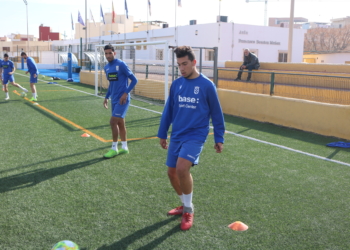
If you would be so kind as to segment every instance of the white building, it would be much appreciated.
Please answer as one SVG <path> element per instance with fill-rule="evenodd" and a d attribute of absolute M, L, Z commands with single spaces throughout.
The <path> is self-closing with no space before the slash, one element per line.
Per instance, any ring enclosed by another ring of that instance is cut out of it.
<path fill-rule="evenodd" d="M 213 60 L 213 53 L 211 47 L 218 47 L 218 58 L 219 66 L 222 66 L 225 61 L 243 61 L 243 49 L 248 48 L 258 56 L 260 62 L 273 62 L 286 61 L 286 56 L 288 52 L 288 45 L 289 29 L 277 27 L 259 26 L 221 22 L 221 23 L 202 24 L 182 26 L 120 34 L 116 34 L 98 37 L 90 38 L 88 43 L 92 44 L 105 43 L 133 43 L 158 41 L 167 40 L 170 46 L 175 46 L 188 45 L 194 47 L 205 47 L 202 55 L 202 59 L 205 65 L 210 65 Z M 293 43 L 292 58 L 291 62 L 298 63 L 303 61 L 303 55 L 304 33 L 307 31 L 300 29 L 293 29 Z M 55 41 L 52 44 L 61 48 L 61 50 L 66 51 L 69 45 L 73 45 L 73 52 L 78 53 L 80 42 L 80 38 L 75 40 Z M 143 47 L 136 49 L 137 57 L 142 59 L 159 60 L 163 59 L 159 51 L 143 52 Z M 199 49 L 195 49 L 198 61 L 199 57 Z M 82 39 L 83 43 L 83 47 L 85 47 L 85 39 Z M 93 45 L 87 48 L 94 49 Z"/>

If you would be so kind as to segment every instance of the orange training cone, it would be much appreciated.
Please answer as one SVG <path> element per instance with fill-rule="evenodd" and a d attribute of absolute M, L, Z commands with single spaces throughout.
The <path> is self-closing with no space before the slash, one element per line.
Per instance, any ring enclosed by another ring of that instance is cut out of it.
<path fill-rule="evenodd" d="M 80 136 L 82 137 L 90 137 L 90 135 L 86 133 L 85 133 Z"/>
<path fill-rule="evenodd" d="M 248 226 L 242 222 L 238 221 L 237 221 L 233 223 L 232 223 L 229 225 L 227 226 L 233 230 L 238 231 L 246 231 L 248 228 Z"/>

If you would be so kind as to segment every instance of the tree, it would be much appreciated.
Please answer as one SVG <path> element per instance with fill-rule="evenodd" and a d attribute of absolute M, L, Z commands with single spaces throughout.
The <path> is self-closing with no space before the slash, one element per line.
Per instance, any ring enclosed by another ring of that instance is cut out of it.
<path fill-rule="evenodd" d="M 304 44 L 304 51 L 325 52 L 341 52 L 345 50 L 350 50 L 350 25 L 347 25 L 341 28 L 319 28 L 309 29 L 305 35 Z"/>

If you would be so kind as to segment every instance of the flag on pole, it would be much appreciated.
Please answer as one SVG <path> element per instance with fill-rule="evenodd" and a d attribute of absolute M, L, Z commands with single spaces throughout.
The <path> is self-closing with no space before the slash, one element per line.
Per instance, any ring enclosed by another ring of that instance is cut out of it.
<path fill-rule="evenodd" d="M 103 15 L 102 5 L 100 5 L 100 17 L 101 17 L 104 24 L 105 24 L 104 13 Z"/>
<path fill-rule="evenodd" d="M 113 0 L 112 3 L 112 23 L 115 23 L 115 17 L 116 13 L 115 15 Z"/>
<path fill-rule="evenodd" d="M 182 7 L 181 0 L 178 0 L 178 7 Z"/>
<path fill-rule="evenodd" d="M 72 12 L 71 14 L 71 18 L 72 30 L 74 30 L 74 26 Z"/>
<path fill-rule="evenodd" d="M 151 4 L 150 0 L 148 0 L 149 14 L 151 17 Z"/>
<path fill-rule="evenodd" d="M 96 23 L 93 16 L 91 9 L 90 10 L 91 19 L 93 20 L 95 26 L 96 28 Z"/>
<path fill-rule="evenodd" d="M 80 11 L 78 11 L 78 22 L 84 26 L 85 26 L 85 24 L 81 16 Z"/>
<path fill-rule="evenodd" d="M 128 11 L 127 4 L 126 0 L 125 1 L 125 6 L 126 16 L 128 20 Z"/>

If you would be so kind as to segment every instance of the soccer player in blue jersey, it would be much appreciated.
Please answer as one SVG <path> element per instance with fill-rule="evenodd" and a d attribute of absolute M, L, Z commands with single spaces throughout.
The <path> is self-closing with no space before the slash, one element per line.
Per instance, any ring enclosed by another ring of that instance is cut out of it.
<path fill-rule="evenodd" d="M 32 57 L 28 57 L 26 53 L 22 51 L 21 56 L 21 57 L 25 59 L 27 63 L 27 66 L 28 70 L 26 73 L 26 74 L 30 73 L 30 85 L 32 93 L 32 98 L 29 100 L 32 101 L 37 101 L 37 95 L 36 84 L 38 80 L 39 72 L 36 64 L 33 58 Z"/>
<path fill-rule="evenodd" d="M 2 64 L 3 60 L 1 58 L 0 60 L 0 79 L 1 83 L 3 83 L 3 77 L 2 70 L 3 72 Z M 4 85 L 2 84 L 2 91 L 4 91 Z"/>
<path fill-rule="evenodd" d="M 168 166 L 168 175 L 171 185 L 179 196 L 183 205 L 175 208 L 169 211 L 167 215 L 178 215 L 182 214 L 181 227 L 182 230 L 187 230 L 192 227 L 194 215 L 194 208 L 192 203 L 193 187 L 193 180 L 190 171 L 191 167 L 198 164 L 199 157 L 209 132 L 209 123 L 211 118 L 214 129 L 214 139 L 215 143 L 214 148 L 217 153 L 221 153 L 223 149 L 225 127 L 223 114 L 214 83 L 197 71 L 195 56 L 191 47 L 187 46 L 182 46 L 175 49 L 175 53 L 177 58 L 177 63 L 182 76 L 174 81 L 171 86 L 169 96 L 162 115 L 158 132 L 161 147 L 168 150 L 166 165 Z M 169 148 L 167 144 L 167 133 L 171 123 L 172 125 Z"/>
<path fill-rule="evenodd" d="M 116 54 L 113 45 L 106 45 L 104 48 L 105 56 L 108 62 L 108 63 L 104 68 L 109 85 L 103 104 L 106 109 L 108 108 L 108 99 L 111 98 L 111 103 L 112 115 L 110 119 L 110 124 L 113 138 L 112 147 L 104 156 L 104 158 L 110 158 L 114 157 L 119 154 L 124 154 L 129 153 L 127 142 L 127 133 L 125 123 L 125 117 L 130 104 L 130 92 L 134 87 L 137 83 L 137 79 L 129 68 L 126 63 L 119 59 L 114 58 Z M 122 148 L 118 150 L 118 139 L 119 135 L 121 140 Z M 131 80 L 129 85 L 129 79 Z"/>
<path fill-rule="evenodd" d="M 23 90 L 23 91 L 27 93 L 29 91 L 20 85 L 16 83 L 13 75 L 15 71 L 15 67 L 14 64 L 9 58 L 8 54 L 4 54 L 4 59 L 1 63 L 0 70 L 0 75 L 2 72 L 2 80 L 3 88 L 5 92 L 6 95 L 5 100 L 9 100 L 8 83 L 9 82 L 14 86 L 19 88 Z"/>

